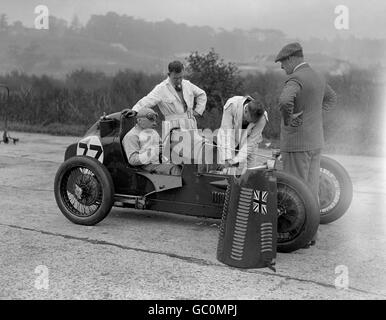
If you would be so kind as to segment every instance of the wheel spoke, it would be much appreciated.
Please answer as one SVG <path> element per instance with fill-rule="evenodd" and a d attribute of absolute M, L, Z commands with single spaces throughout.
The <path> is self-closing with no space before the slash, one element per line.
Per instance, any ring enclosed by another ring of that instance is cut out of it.
<path fill-rule="evenodd" d="M 305 209 L 302 200 L 296 190 L 289 186 L 284 184 L 278 184 L 278 210 L 280 213 L 278 217 L 278 242 L 281 243 L 290 241 L 297 237 L 301 231 L 305 222 Z"/>

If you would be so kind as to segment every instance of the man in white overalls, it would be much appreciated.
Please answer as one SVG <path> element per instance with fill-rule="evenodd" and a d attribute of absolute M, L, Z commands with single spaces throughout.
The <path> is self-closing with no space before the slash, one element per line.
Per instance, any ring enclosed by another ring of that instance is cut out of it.
<path fill-rule="evenodd" d="M 257 152 L 259 143 L 263 140 L 262 133 L 268 119 L 267 113 L 264 109 L 262 103 L 248 96 L 234 96 L 228 100 L 224 106 L 222 120 L 217 139 L 220 163 L 223 163 L 224 173 L 228 174 L 244 172 L 248 168 L 258 166 L 264 162 Z M 238 165 L 238 168 L 233 167 Z"/>
<path fill-rule="evenodd" d="M 197 127 L 196 116 L 201 116 L 205 110 L 207 99 L 206 92 L 189 81 L 184 79 L 184 65 L 179 61 L 174 61 L 168 64 L 168 78 L 156 86 L 149 94 L 138 101 L 132 109 L 137 112 L 143 108 L 151 108 L 158 105 L 161 112 L 165 118 L 162 128 L 163 132 L 163 138 L 167 137 L 171 130 L 178 128 L 187 133 L 186 136 L 192 139 L 184 139 L 186 143 L 193 143 L 192 150 L 198 150 L 203 142 L 203 138 L 197 133 Z M 171 136 L 172 143 L 178 141 L 181 134 L 177 132 Z M 194 109 L 194 99 L 196 99 L 196 105 Z"/>

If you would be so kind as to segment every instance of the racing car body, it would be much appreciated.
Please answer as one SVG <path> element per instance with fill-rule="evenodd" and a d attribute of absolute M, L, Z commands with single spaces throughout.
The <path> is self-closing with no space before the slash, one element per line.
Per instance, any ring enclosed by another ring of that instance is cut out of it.
<path fill-rule="evenodd" d="M 197 172 L 197 164 L 184 164 L 181 176 L 150 173 L 129 165 L 121 143 L 124 136 L 134 125 L 135 116 L 127 118 L 118 113 L 107 116 L 109 118 L 102 119 L 88 131 L 83 139 L 67 148 L 65 155 L 65 161 L 75 156 L 87 156 L 97 160 L 106 167 L 110 174 L 114 185 L 114 204 L 118 206 L 133 206 L 137 208 L 178 213 L 187 215 L 202 216 L 220 219 L 227 185 L 225 177 L 214 174 Z"/>
<path fill-rule="evenodd" d="M 116 113 L 102 117 L 89 129 L 81 140 L 66 149 L 64 162 L 58 170 L 55 179 L 55 197 L 58 205 L 64 215 L 75 224 L 94 225 L 105 218 L 113 206 L 128 207 L 212 218 L 221 218 L 223 211 L 225 195 L 229 184 L 229 179 L 237 179 L 237 177 L 224 175 L 203 170 L 196 164 L 184 164 L 180 176 L 157 174 L 144 171 L 137 167 L 130 166 L 122 146 L 122 140 L 126 134 L 136 123 L 135 113 Z M 274 178 L 277 183 L 277 212 L 278 216 L 277 229 L 278 251 L 290 252 L 306 245 L 315 234 L 320 221 L 320 211 L 316 199 L 303 181 L 274 168 L 266 165 L 252 169 L 258 171 L 260 179 L 264 176 Z M 272 157 L 273 163 L 280 163 Z"/>

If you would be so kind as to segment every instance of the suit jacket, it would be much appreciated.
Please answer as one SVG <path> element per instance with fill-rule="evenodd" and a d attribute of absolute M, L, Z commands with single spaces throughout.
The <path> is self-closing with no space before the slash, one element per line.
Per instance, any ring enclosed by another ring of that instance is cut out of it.
<path fill-rule="evenodd" d="M 285 85 L 279 99 L 279 107 L 282 115 L 281 124 L 281 133 L 280 137 L 281 143 L 281 150 L 285 152 L 293 152 L 314 150 L 322 148 L 324 144 L 322 109 L 328 109 L 336 104 L 336 94 L 316 72 L 307 64 L 303 64 L 294 71 L 285 82 Z"/>

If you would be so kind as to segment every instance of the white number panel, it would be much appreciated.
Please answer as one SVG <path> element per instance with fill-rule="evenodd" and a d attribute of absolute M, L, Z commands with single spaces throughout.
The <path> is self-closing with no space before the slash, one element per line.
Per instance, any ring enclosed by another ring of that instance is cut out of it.
<path fill-rule="evenodd" d="M 103 163 L 104 154 L 103 152 L 103 148 L 100 140 L 98 136 L 89 136 L 79 141 L 77 147 L 77 155 L 84 155 L 95 158 L 96 159 L 100 162 Z"/>

